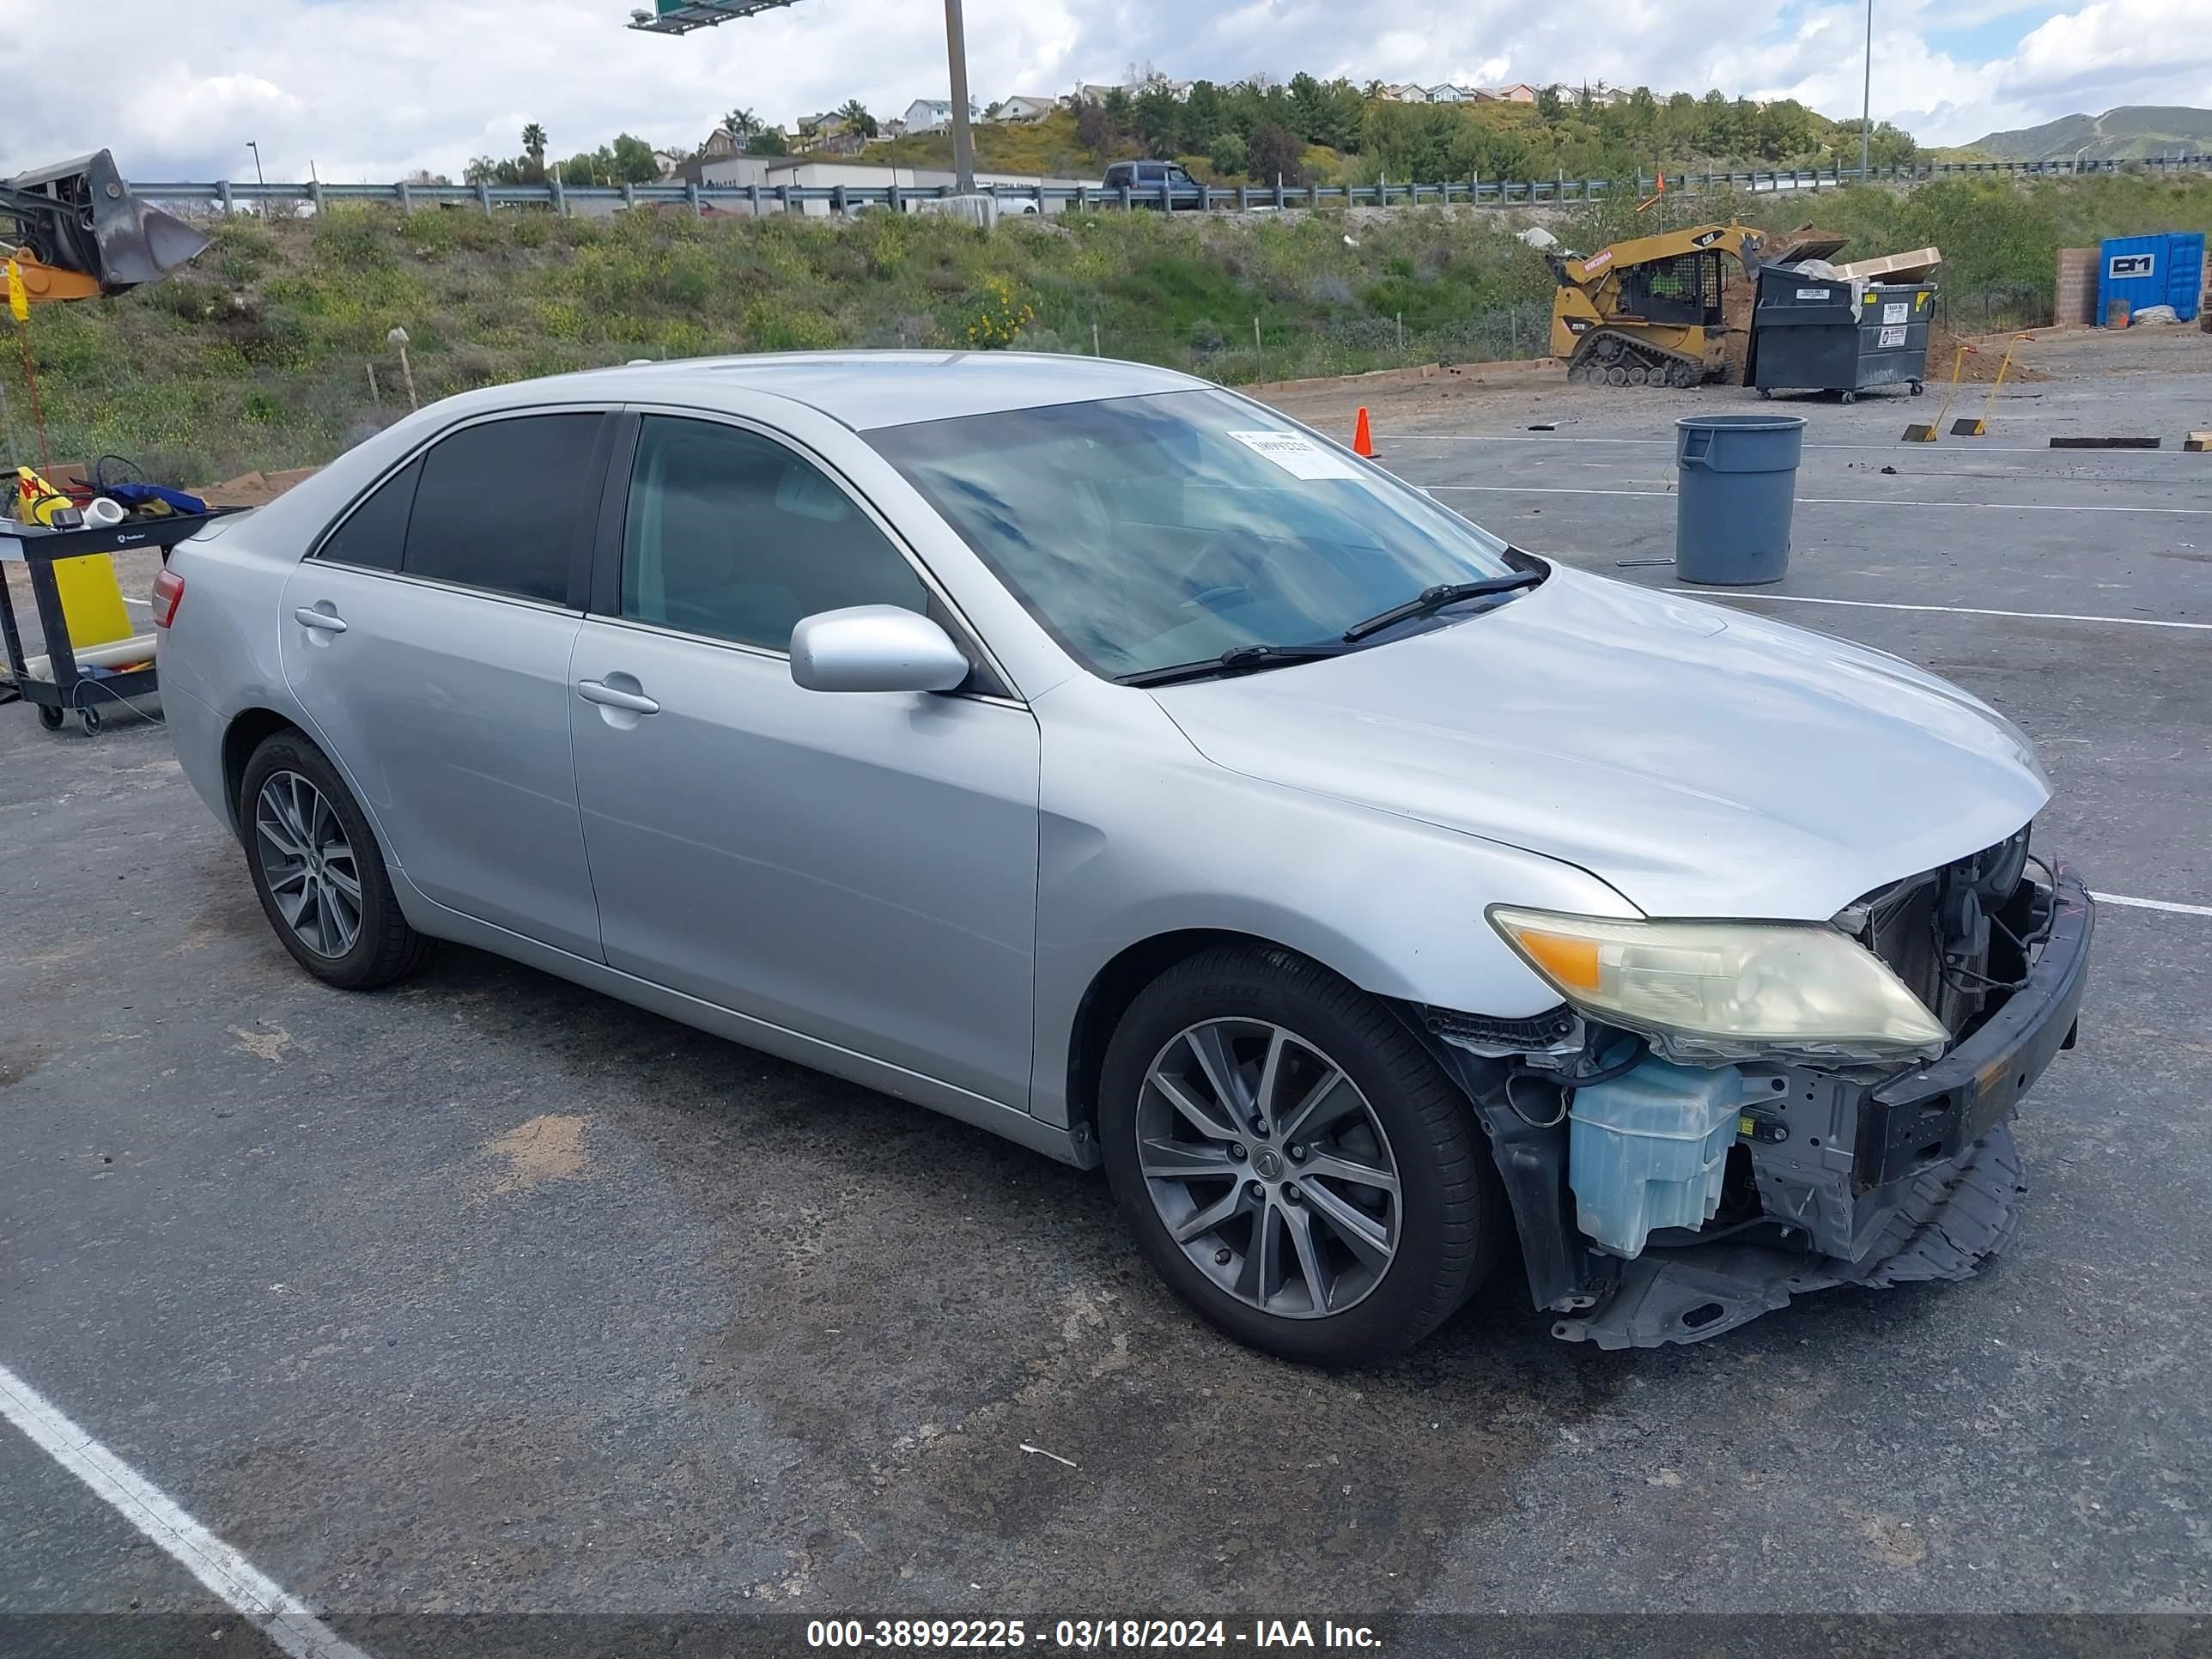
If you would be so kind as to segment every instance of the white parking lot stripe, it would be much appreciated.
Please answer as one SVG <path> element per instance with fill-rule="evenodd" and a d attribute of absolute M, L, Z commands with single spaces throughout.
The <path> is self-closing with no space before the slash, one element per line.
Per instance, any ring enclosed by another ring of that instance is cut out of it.
<path fill-rule="evenodd" d="M 2212 906 L 2200 905 L 2142 898 L 2093 891 L 2091 896 L 2099 902 L 2131 908 L 2191 915 L 2212 917 Z"/>
<path fill-rule="evenodd" d="M 2177 507 L 2100 504 L 2045 504 L 1934 501 L 1858 497 L 1837 498 L 1797 497 L 1797 504 L 2075 513 L 2143 514 L 2212 516 L 2212 507 Z M 1662 496 L 1674 494 L 1671 490 L 1492 485 L 1431 484 L 1420 486 L 1431 493 L 1451 492 L 1641 496 Z"/>
<path fill-rule="evenodd" d="M 1778 593 L 1725 592 L 1698 589 L 1698 597 L 1719 600 L 1766 601 L 1834 605 L 1917 612 L 1936 612 L 2030 620 L 2053 620 L 2138 626 L 2187 630 L 2212 631 L 2212 623 L 2179 621 L 2075 613 L 2047 613 L 1960 606 L 1860 600 Z"/>
<path fill-rule="evenodd" d="M 1589 435 L 1501 434 L 1489 434 L 1403 433 L 1391 434 L 1390 444 L 1430 441 L 1455 441 L 1540 444 L 1562 443 L 1601 444 L 1673 447 L 1676 441 L 1671 437 L 1644 438 Z M 1807 441 L 1804 449 L 1853 452 L 1881 452 L 1908 456 L 1916 451 L 1895 442 L 1882 444 L 1850 444 Z M 1976 442 L 1965 450 L 1967 454 L 2018 453 L 2048 457 L 2069 452 L 2053 452 L 2046 447 L 2007 447 Z M 2106 452 L 2122 453 L 2130 461 L 2149 458 L 2164 459 L 2186 456 L 2186 451 L 2152 451 Z M 2070 451 L 2074 461 L 2095 452 Z"/>
<path fill-rule="evenodd" d="M 247 1620 L 292 1659 L 368 1659 L 362 1650 L 343 1641 L 297 1601 L 82 1429 L 9 1370 L 0 1365 L 0 1413 L 135 1528 L 191 1572 L 200 1583 Z"/>

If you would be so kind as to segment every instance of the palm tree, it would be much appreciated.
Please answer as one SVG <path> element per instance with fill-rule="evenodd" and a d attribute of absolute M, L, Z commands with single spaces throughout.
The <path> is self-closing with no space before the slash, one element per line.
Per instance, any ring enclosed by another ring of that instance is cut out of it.
<path fill-rule="evenodd" d="M 533 121 L 526 125 L 521 133 L 521 141 L 526 155 L 529 176 L 532 181 L 541 181 L 545 178 L 544 159 L 548 139 L 545 131 L 540 124 Z"/>
<path fill-rule="evenodd" d="M 748 108 L 740 107 L 732 110 L 723 119 L 722 125 L 740 144 L 763 130 L 762 124 L 755 112 Z"/>
<path fill-rule="evenodd" d="M 861 100 L 855 98 L 848 100 L 836 112 L 837 117 L 843 124 L 848 131 L 859 133 L 872 139 L 878 134 L 878 125 Z"/>

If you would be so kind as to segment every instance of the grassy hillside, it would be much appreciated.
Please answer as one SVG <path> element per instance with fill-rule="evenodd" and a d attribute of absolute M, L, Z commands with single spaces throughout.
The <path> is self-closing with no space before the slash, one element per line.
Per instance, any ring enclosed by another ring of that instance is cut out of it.
<path fill-rule="evenodd" d="M 1010 222 L 989 234 L 933 216 L 713 218 L 642 210 L 604 220 L 353 207 L 302 220 L 219 222 L 211 248 L 177 278 L 115 300 L 40 308 L 30 328 L 54 454 L 63 459 L 127 455 L 158 477 L 184 483 L 326 459 L 404 408 L 399 363 L 387 331 L 407 329 L 416 381 L 425 400 L 490 383 L 641 358 L 836 346 L 963 348 L 1005 337 L 1028 349 L 1090 351 L 1159 362 L 1233 383 L 1425 362 L 1536 355 L 1553 285 L 1540 257 L 1512 237 L 1510 216 L 1397 210 L 1385 216 L 1291 214 L 1243 222 L 1137 213 Z M 1779 230 L 1809 217 L 1851 235 L 1854 254 L 1941 244 L 1947 291 L 2001 283 L 2049 296 L 2056 248 L 2136 231 L 2212 228 L 2212 180 L 2097 175 L 2032 184 L 1944 182 L 1907 192 L 1855 186 L 1809 199 L 1669 198 L 1640 218 L 1624 198 L 1600 203 L 1555 226 L 1565 240 L 1584 249 L 1668 224 L 1731 215 Z M 27 402 L 14 352 L 3 359 L 19 435 L 27 438 Z"/>
<path fill-rule="evenodd" d="M 175 482 L 323 461 L 406 406 L 391 328 L 407 330 L 415 380 L 425 401 L 477 386 L 641 358 L 842 346 L 964 348 L 1014 333 L 1020 348 L 1090 352 L 1096 337 L 1103 353 L 1186 368 L 1226 382 L 1351 371 L 1407 361 L 1534 355 L 1552 284 L 1540 258 L 1493 221 L 1401 213 L 1346 241 L 1340 218 L 1293 216 L 1257 225 L 1114 211 L 1082 219 L 1008 222 L 992 234 L 936 216 L 868 215 L 844 222 L 775 215 L 757 220 L 639 211 L 606 220 L 345 207 L 316 219 L 265 222 L 244 216 L 213 226 L 214 244 L 185 273 L 115 300 L 40 308 L 31 335 L 56 458 L 121 454 Z M 27 407 L 13 352 L 0 359 L 21 433 Z M 370 397 L 371 365 L 382 387 L 382 416 Z M 1517 325 L 1498 307 L 1529 301 Z"/>
<path fill-rule="evenodd" d="M 978 123 L 972 127 L 977 167 L 984 171 L 1096 179 L 1110 161 L 1136 147 L 1112 144 L 1103 149 L 1086 146 L 1078 132 L 1074 112 L 1061 108 L 1033 124 Z M 869 144 L 860 159 L 866 162 L 921 167 L 950 167 L 953 163 L 950 131 L 908 136 Z"/>
<path fill-rule="evenodd" d="M 2117 107 L 2100 116 L 2070 115 L 2034 128 L 1988 134 L 1969 147 L 1994 159 L 2027 161 L 2071 161 L 2078 152 L 2091 161 L 2144 159 L 2180 151 L 2198 155 L 2212 153 L 2212 110 L 2184 106 L 2131 106 Z"/>

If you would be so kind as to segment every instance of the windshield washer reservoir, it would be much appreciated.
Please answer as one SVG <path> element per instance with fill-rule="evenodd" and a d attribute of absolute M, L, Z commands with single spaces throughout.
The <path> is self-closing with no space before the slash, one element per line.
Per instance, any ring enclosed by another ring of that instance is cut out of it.
<path fill-rule="evenodd" d="M 1579 1228 L 1609 1253 L 1630 1259 L 1639 1255 L 1652 1229 L 1670 1227 L 1698 1228 L 1718 1210 L 1728 1151 L 1735 1136 L 1744 1096 L 1743 1076 L 1733 1067 L 1692 1068 L 1649 1058 L 1618 1079 L 1577 1090 L 1571 1117 L 1569 1182 L 1576 1198 Z"/>

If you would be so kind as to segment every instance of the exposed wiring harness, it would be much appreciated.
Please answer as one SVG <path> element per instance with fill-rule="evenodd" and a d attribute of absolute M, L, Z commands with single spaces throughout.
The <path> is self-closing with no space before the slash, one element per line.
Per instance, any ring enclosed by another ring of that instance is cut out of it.
<path fill-rule="evenodd" d="M 1504 1085 L 1504 1099 L 1515 1115 L 1531 1128 L 1549 1129 L 1564 1123 L 1571 1113 L 1576 1090 L 1608 1081 L 1631 1072 L 1648 1057 L 1650 1050 L 1646 1038 L 1626 1033 L 1629 1048 L 1627 1057 L 1590 1071 L 1560 1073 L 1546 1073 L 1515 1061 L 1507 1072 Z M 1556 1114 L 1547 1121 L 1532 1118 L 1514 1097 L 1513 1084 L 1532 1079 L 1552 1085 L 1559 1090 L 1559 1104 Z M 1598 1058 L 1597 1049 L 1608 1039 L 1595 1038 L 1583 1057 L 1593 1060 Z"/>
<path fill-rule="evenodd" d="M 2013 980 L 2000 980 L 1952 961 L 1946 948 L 1939 913 L 1931 911 L 1929 927 L 1940 974 L 1949 990 L 1968 994 L 2017 992 L 2027 983 L 2027 973 Z M 2056 922 L 2057 906 L 2049 907 L 2039 926 L 2024 935 L 2017 933 L 1993 911 L 1984 911 L 1984 917 L 2017 949 L 2025 965 L 2032 960 L 2033 951 L 2046 942 Z M 2047 864 L 2031 854 L 2024 861 L 2025 866 L 2040 871 L 2046 884 L 2055 888 L 2056 878 Z"/>

